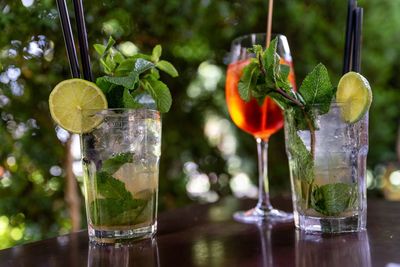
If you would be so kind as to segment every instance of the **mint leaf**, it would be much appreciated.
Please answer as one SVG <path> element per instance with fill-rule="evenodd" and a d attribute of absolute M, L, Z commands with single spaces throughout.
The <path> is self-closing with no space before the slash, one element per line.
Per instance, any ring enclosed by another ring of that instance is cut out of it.
<path fill-rule="evenodd" d="M 113 36 L 110 36 L 107 43 L 106 48 L 104 52 L 105 53 L 107 53 L 111 48 L 112 50 L 112 48 L 116 42 L 112 37 Z"/>
<path fill-rule="evenodd" d="M 112 84 L 119 85 L 129 89 L 134 89 L 137 84 L 139 80 L 138 74 L 136 72 L 132 72 L 127 76 L 118 77 L 108 76 L 103 76 L 104 80 Z"/>
<path fill-rule="evenodd" d="M 131 198 L 131 193 L 126 190 L 125 185 L 123 182 L 115 178 L 109 173 L 105 171 L 99 171 L 96 175 L 96 180 L 95 178 L 97 192 L 106 198 L 120 199 L 124 199 Z"/>
<path fill-rule="evenodd" d="M 115 76 L 127 76 L 134 68 L 135 64 L 135 60 L 130 58 L 128 59 L 124 59 L 119 65 L 115 71 Z"/>
<path fill-rule="evenodd" d="M 179 76 L 178 72 L 175 68 L 170 62 L 164 60 L 160 60 L 162 61 L 157 62 L 156 67 L 170 75 L 171 77 L 175 77 L 174 78 Z"/>
<path fill-rule="evenodd" d="M 105 73 L 110 75 L 112 74 L 114 70 L 117 65 L 111 58 L 109 55 L 104 58 L 102 58 L 101 57 L 100 62 L 103 68 Z"/>
<path fill-rule="evenodd" d="M 346 210 L 351 204 L 354 194 L 356 194 L 356 184 L 352 185 L 347 184 L 343 183 L 336 183 L 332 184 L 327 184 L 317 187 L 313 190 L 312 195 L 311 204 L 314 209 L 324 215 L 331 216 L 335 216 Z"/>
<path fill-rule="evenodd" d="M 122 99 L 125 108 L 129 108 L 136 109 L 142 107 L 142 105 L 135 100 L 133 96 L 132 96 L 127 88 L 124 88 L 123 97 L 123 101 Z"/>
<path fill-rule="evenodd" d="M 110 91 L 113 84 L 107 81 L 104 76 L 102 77 L 100 77 L 96 79 L 96 84 L 103 92 L 103 93 L 107 95 L 108 92 Z"/>
<path fill-rule="evenodd" d="M 329 75 L 327 70 L 325 66 L 320 63 L 314 68 L 312 72 L 307 75 L 300 87 L 299 92 L 302 96 L 307 106 L 310 107 L 316 104 L 320 105 L 321 115 L 329 111 L 330 104 L 334 93 L 334 89 L 330 81 Z"/>
<path fill-rule="evenodd" d="M 125 58 L 121 52 L 117 51 L 115 51 L 112 56 L 113 59 L 115 63 L 119 64 L 125 60 Z"/>
<path fill-rule="evenodd" d="M 153 49 L 151 59 L 152 62 L 158 62 L 160 57 L 162 53 L 162 49 L 161 45 L 156 45 Z"/>
<path fill-rule="evenodd" d="M 125 152 L 127 153 L 119 153 L 104 161 L 102 165 L 101 170 L 107 173 L 112 174 L 116 172 L 121 166 L 127 163 L 132 163 L 133 161 L 133 153 L 129 152 Z"/>
<path fill-rule="evenodd" d="M 113 226 L 130 225 L 140 223 L 136 221 L 136 220 L 147 206 L 150 200 L 144 199 L 135 199 L 131 198 L 127 199 L 107 198 L 102 199 L 96 199 L 91 202 L 89 207 L 91 215 L 92 222 L 96 225 L 104 225 Z"/>
<path fill-rule="evenodd" d="M 292 130 L 288 141 L 290 144 L 288 145 L 291 156 L 292 154 L 292 159 L 294 163 L 293 170 L 297 171 L 297 177 L 301 180 L 305 180 L 310 184 L 314 181 L 315 177 L 314 172 L 314 161 L 312 156 L 310 152 L 303 143 L 302 139 L 298 135 L 296 130 Z"/>
<path fill-rule="evenodd" d="M 123 87 L 118 85 L 112 84 L 109 91 L 106 95 L 107 100 L 109 109 L 110 108 L 119 108 L 123 107 L 123 95 L 124 89 Z"/>
<path fill-rule="evenodd" d="M 101 56 L 105 53 L 106 49 L 106 46 L 105 46 L 101 44 L 94 44 L 94 46 L 93 46 L 96 52 Z"/>
<path fill-rule="evenodd" d="M 140 53 L 138 53 L 129 58 L 134 59 L 140 59 L 138 58 L 144 59 L 151 62 L 152 61 L 152 57 L 149 55 L 144 54 Z"/>
<path fill-rule="evenodd" d="M 251 63 L 246 66 L 243 70 L 243 73 L 239 82 L 238 86 L 239 94 L 242 99 L 247 102 L 250 101 L 252 95 L 252 91 L 256 86 L 257 80 L 259 73 L 259 67 L 257 63 L 253 61 Z"/>
<path fill-rule="evenodd" d="M 154 78 L 159 79 L 160 77 L 159 70 L 156 68 L 152 68 L 150 71 L 150 73 Z"/>
<path fill-rule="evenodd" d="M 265 66 L 267 69 L 271 67 L 273 67 L 274 70 L 276 70 L 276 66 L 279 66 L 280 59 L 279 56 L 276 52 L 277 48 L 277 38 L 276 38 L 271 41 L 269 46 L 263 56 Z"/>
<path fill-rule="evenodd" d="M 155 67 L 155 64 L 145 59 L 139 58 L 135 61 L 134 70 L 137 74 L 141 74 L 146 71 Z"/>
<path fill-rule="evenodd" d="M 283 89 L 290 89 L 292 86 L 288 79 L 290 72 L 290 66 L 285 64 L 280 64 L 280 68 L 278 80 L 276 81 L 282 84 L 278 84 L 278 88 L 279 87 Z"/>
<path fill-rule="evenodd" d="M 168 112 L 170 108 L 172 103 L 172 99 L 171 94 L 167 86 L 162 82 L 158 80 L 151 75 L 148 75 L 143 81 L 143 86 L 144 90 L 148 92 L 152 97 L 155 100 L 158 110 L 162 113 Z"/>

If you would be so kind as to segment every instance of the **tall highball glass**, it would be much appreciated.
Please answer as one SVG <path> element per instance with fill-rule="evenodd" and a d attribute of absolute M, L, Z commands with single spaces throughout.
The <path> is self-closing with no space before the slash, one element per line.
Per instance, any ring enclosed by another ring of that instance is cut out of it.
<path fill-rule="evenodd" d="M 99 122 L 98 126 L 90 132 L 81 135 L 82 159 L 84 174 L 85 198 L 89 238 L 92 243 L 120 243 L 132 240 L 152 237 L 156 233 L 157 223 L 157 208 L 159 161 L 161 150 L 161 119 L 159 111 L 148 109 L 107 109 L 103 110 L 84 110 L 85 118 L 91 117 Z"/>

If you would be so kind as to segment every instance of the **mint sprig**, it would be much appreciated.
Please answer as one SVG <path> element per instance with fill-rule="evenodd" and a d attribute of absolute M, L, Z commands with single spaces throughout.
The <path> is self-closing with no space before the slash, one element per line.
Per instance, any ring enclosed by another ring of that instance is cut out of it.
<path fill-rule="evenodd" d="M 154 47 L 151 55 L 148 55 L 139 53 L 129 57 L 126 56 L 115 47 L 115 40 L 110 37 L 107 45 L 97 44 L 93 45 L 100 57 L 99 60 L 105 74 L 104 76 L 97 78 L 96 83 L 102 90 L 106 96 L 110 108 L 130 108 L 153 107 L 147 103 L 142 103 L 143 95 L 147 95 L 154 100 L 154 107 L 163 113 L 168 112 L 172 103 L 172 99 L 170 91 L 167 85 L 160 80 L 159 71 L 162 71 L 173 77 L 177 77 L 178 73 L 174 66 L 169 62 L 164 60 L 160 60 L 162 53 L 162 47 L 158 45 Z"/>

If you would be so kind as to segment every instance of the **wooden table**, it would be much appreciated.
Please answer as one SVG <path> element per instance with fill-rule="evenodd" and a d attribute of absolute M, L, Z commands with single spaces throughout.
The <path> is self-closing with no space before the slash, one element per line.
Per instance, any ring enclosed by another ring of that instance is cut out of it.
<path fill-rule="evenodd" d="M 159 219 L 159 229 L 156 239 L 138 242 L 127 246 L 114 247 L 89 245 L 86 231 L 71 234 L 7 249 L 0 251 L 0 266 L 110 266 L 123 267 L 127 266 L 150 267 L 155 266 L 216 267 L 249 266 L 254 267 L 287 266 L 306 267 L 318 266 L 363 267 L 376 266 L 395 267 L 394 263 L 400 264 L 400 203 L 377 200 L 368 200 L 368 231 L 361 233 L 327 236 L 305 234 L 295 230 L 292 223 L 270 227 L 243 224 L 232 221 L 232 213 L 239 209 L 252 207 L 255 201 L 226 198 L 215 204 L 190 206 L 160 214 Z M 290 199 L 275 199 L 274 205 L 285 210 L 291 210 Z"/>

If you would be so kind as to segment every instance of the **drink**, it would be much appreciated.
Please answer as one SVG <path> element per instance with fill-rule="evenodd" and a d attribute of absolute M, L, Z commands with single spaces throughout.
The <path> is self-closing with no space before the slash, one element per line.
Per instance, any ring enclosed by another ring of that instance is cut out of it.
<path fill-rule="evenodd" d="M 158 166 L 160 154 L 161 132 L 161 126 L 160 117 L 157 111 L 144 109 L 134 110 L 118 110 L 104 110 L 96 112 L 94 116 L 102 118 L 103 122 L 90 133 L 81 135 L 83 157 L 84 181 L 86 196 L 86 206 L 88 218 L 89 236 L 92 240 L 106 243 L 108 238 L 114 243 L 116 238 L 125 239 L 150 236 L 155 233 L 158 189 Z"/>
<path fill-rule="evenodd" d="M 237 87 L 242 73 L 242 69 L 250 62 L 248 60 L 232 63 L 228 66 L 226 82 L 226 100 L 231 117 L 233 121 L 239 128 L 256 137 L 264 139 L 269 139 L 269 137 L 283 126 L 283 117 L 281 109 L 269 98 L 266 98 L 264 102 L 261 106 L 258 104 L 257 100 L 253 99 L 247 102 L 241 99 Z"/>
<path fill-rule="evenodd" d="M 335 91 L 329 81 L 328 71 L 320 64 L 306 79 L 311 84 L 321 83 L 317 86 L 299 88 L 305 99 L 306 106 L 301 107 L 289 106 L 285 111 L 285 131 L 286 147 L 291 175 L 292 192 L 295 226 L 305 231 L 333 233 L 352 232 L 358 232 L 366 229 L 366 161 L 368 150 L 368 113 L 372 100 L 372 92 L 368 81 L 360 74 L 351 71 L 341 78 L 337 87 L 335 100 L 332 101 Z M 315 88 L 319 89 L 320 96 Z M 312 104 L 306 103 L 311 100 Z"/>
<path fill-rule="evenodd" d="M 307 231 L 334 232 L 350 232 L 364 230 L 366 226 L 366 159 L 368 148 L 368 115 L 353 123 L 344 122 L 341 114 L 342 110 L 347 110 L 343 103 L 333 103 L 328 113 L 319 116 L 318 106 L 315 110 L 317 127 L 314 134 L 315 143 L 311 146 L 311 139 L 312 133 L 308 130 L 303 130 L 296 127 L 294 115 L 290 110 L 286 111 L 285 116 L 286 120 L 285 127 L 286 142 L 293 189 L 293 202 L 295 222 L 296 226 Z M 314 146 L 313 161 L 312 165 L 305 159 L 297 140 L 301 140 L 305 147 L 309 150 Z M 310 173 L 305 169 L 311 166 Z"/>
<path fill-rule="evenodd" d="M 154 47 L 151 55 L 137 54 L 130 57 L 126 56 L 116 47 L 114 38 L 109 38 L 107 45 L 95 43 L 95 48 L 101 59 L 100 64 L 103 68 L 105 75 L 96 79 L 97 84 L 81 79 L 71 79 L 60 82 L 52 91 L 49 97 L 49 106 L 51 115 L 55 122 L 65 129 L 74 133 L 80 134 L 85 193 L 86 212 L 88 225 L 89 240 L 94 243 L 117 243 L 131 240 L 151 237 L 155 235 L 157 226 L 158 167 L 161 150 L 161 113 L 168 112 L 173 101 L 168 87 L 160 79 L 159 71 L 163 71 L 173 77 L 177 77 L 178 73 L 173 65 L 167 61 L 160 59 L 162 48 L 159 44 Z M 90 75 L 90 70 L 85 67 L 85 73 Z"/>
<path fill-rule="evenodd" d="M 236 39 L 232 42 L 231 53 L 231 63 L 228 67 L 227 71 L 226 88 L 226 101 L 230 115 L 235 124 L 241 129 L 254 136 L 257 143 L 259 174 L 258 202 L 255 208 L 245 212 L 239 211 L 234 214 L 234 218 L 239 221 L 247 223 L 261 223 L 265 221 L 284 222 L 293 220 L 291 214 L 278 210 L 273 208 L 269 200 L 269 195 L 267 171 L 267 155 L 268 141 L 270 136 L 283 127 L 283 117 L 282 112 L 277 104 L 270 98 L 257 99 L 253 98 L 243 100 L 239 94 L 238 85 L 242 75 L 243 69 L 250 63 L 250 59 L 255 57 L 253 52 L 249 52 L 248 48 L 253 48 L 254 44 L 261 48 L 265 43 L 266 38 L 265 34 L 250 34 Z M 289 48 L 286 37 L 282 35 L 277 35 L 271 46 L 275 49 L 279 47 L 280 55 L 287 61 L 282 60 L 279 62 L 291 62 L 291 58 Z M 291 68 L 290 76 L 294 85 L 294 76 Z M 285 75 L 284 79 L 288 78 Z M 260 105 L 259 102 L 263 101 Z"/>

